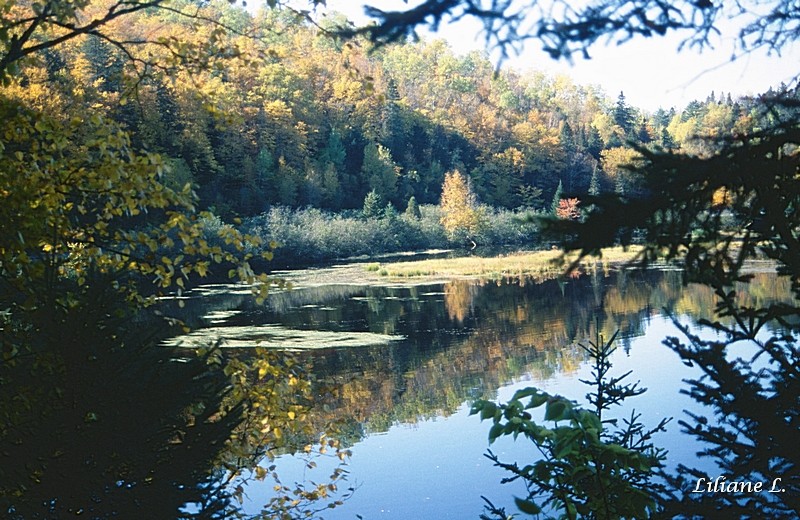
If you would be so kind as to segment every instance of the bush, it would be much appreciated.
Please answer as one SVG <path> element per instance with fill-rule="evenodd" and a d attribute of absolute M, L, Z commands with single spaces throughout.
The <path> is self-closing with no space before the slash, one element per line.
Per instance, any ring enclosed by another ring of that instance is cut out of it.
<path fill-rule="evenodd" d="M 506 246 L 510 245 L 521 246 L 532 246 L 538 242 L 538 227 L 532 217 L 539 215 L 531 211 L 511 211 L 483 206 L 482 210 L 486 217 L 475 238 L 476 243 L 480 246 Z"/>
<path fill-rule="evenodd" d="M 248 220 L 245 224 L 245 231 L 261 238 L 264 244 L 274 241 L 281 245 L 275 252 L 273 265 L 286 266 L 303 266 L 331 260 L 364 255 L 374 255 L 404 251 L 460 247 L 464 244 L 449 241 L 440 220 L 441 212 L 437 205 L 420 205 L 419 218 L 406 213 L 384 212 L 381 218 L 364 218 L 360 211 L 335 214 L 312 208 L 296 210 L 285 207 L 274 207 L 266 213 Z M 521 221 L 524 214 L 503 210 L 486 209 L 487 219 L 478 236 L 480 245 L 495 246 L 509 245 L 534 246 L 537 235 L 535 223 Z"/>

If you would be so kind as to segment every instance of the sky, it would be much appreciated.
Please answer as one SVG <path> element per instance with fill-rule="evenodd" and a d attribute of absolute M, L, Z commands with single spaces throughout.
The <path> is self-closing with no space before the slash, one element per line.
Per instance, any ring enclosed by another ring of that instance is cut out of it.
<path fill-rule="evenodd" d="M 715 49 L 707 49 L 700 53 L 694 50 L 677 50 L 680 40 L 676 37 L 639 38 L 618 46 L 614 44 L 597 44 L 591 49 L 592 59 L 576 58 L 573 64 L 554 61 L 541 51 L 535 39 L 528 43 L 522 53 L 505 61 L 502 67 L 512 67 L 520 71 L 533 70 L 566 75 L 579 85 L 599 85 L 611 99 L 615 99 L 622 90 L 630 105 L 652 112 L 660 107 L 681 109 L 693 99 L 704 100 L 713 91 L 718 98 L 721 93 L 730 93 L 734 97 L 763 93 L 771 87 L 777 87 L 783 82 L 791 84 L 800 63 L 800 45 L 787 46 L 780 56 L 770 56 L 763 52 L 755 52 L 732 62 L 730 58 L 734 49 L 732 36 L 715 40 Z M 437 34 L 420 31 L 422 38 L 445 38 L 458 55 L 475 50 L 486 50 L 477 22 L 463 21 L 456 24 L 443 25 Z M 358 25 L 370 21 L 363 14 L 364 2 L 356 0 L 327 0 L 327 10 L 343 12 Z M 370 4 L 386 10 L 407 9 L 409 5 L 402 0 L 371 0 Z"/>

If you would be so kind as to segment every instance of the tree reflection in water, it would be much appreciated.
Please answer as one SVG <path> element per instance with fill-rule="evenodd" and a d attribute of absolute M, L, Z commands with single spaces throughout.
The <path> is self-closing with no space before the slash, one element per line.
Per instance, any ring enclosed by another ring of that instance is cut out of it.
<path fill-rule="evenodd" d="M 291 296 L 293 305 L 285 305 L 279 294 L 267 309 L 250 309 L 230 319 L 230 323 L 268 322 L 299 330 L 353 330 L 401 334 L 405 339 L 384 346 L 308 351 L 316 378 L 327 382 L 325 407 L 315 406 L 311 416 L 348 420 L 351 442 L 368 432 L 384 432 L 394 423 L 412 423 L 422 419 L 453 414 L 463 403 L 479 398 L 491 398 L 499 387 L 524 377 L 543 380 L 556 374 L 575 371 L 585 360 L 584 352 L 574 344 L 596 336 L 597 331 L 610 338 L 619 329 L 622 347 L 629 347 L 631 338 L 642 335 L 651 317 L 664 312 L 697 320 L 711 318 L 714 307 L 714 292 L 701 285 L 684 286 L 680 272 L 651 270 L 646 272 L 624 271 L 588 275 L 562 282 L 555 280 L 534 283 L 518 280 L 491 281 L 459 280 L 443 284 L 403 287 L 350 287 L 350 291 L 320 287 L 298 291 Z M 742 295 L 745 305 L 760 305 L 789 296 L 789 282 L 770 273 L 758 273 Z"/>
<path fill-rule="evenodd" d="M 42 320 L 36 330 L 4 330 L 3 342 L 28 340 L 31 353 L 8 359 L 0 366 L 0 509 L 9 518 L 61 518 L 81 515 L 90 518 L 230 518 L 237 510 L 243 479 L 271 480 L 278 476 L 258 464 L 281 452 L 304 448 L 313 453 L 318 436 L 305 419 L 310 397 L 302 369 L 289 354 L 251 351 L 241 356 L 214 347 L 197 356 L 193 350 L 158 348 L 159 341 L 172 332 L 164 319 L 143 312 L 133 316 L 114 309 L 110 295 L 92 294 L 61 319 Z M 325 507 L 332 501 L 328 487 L 344 476 L 339 468 L 330 481 L 324 474 L 321 488 L 287 485 L 265 508 L 262 515 L 271 518 Z M 340 453 L 335 442 L 323 439 L 333 454 Z"/>
<path fill-rule="evenodd" d="M 712 290 L 701 286 L 683 287 L 680 272 L 617 272 L 587 275 L 564 281 L 456 281 L 445 284 L 378 286 L 325 286 L 275 293 L 260 307 L 244 296 L 221 289 L 197 291 L 202 296 L 168 312 L 192 324 L 217 327 L 274 324 L 298 334 L 308 332 L 308 348 L 316 331 L 397 335 L 404 339 L 386 344 L 310 350 L 289 355 L 278 350 L 215 349 L 198 358 L 191 349 L 153 348 L 171 332 L 161 319 L 114 315 L 107 299 L 94 295 L 64 319 L 40 328 L 52 333 L 35 335 L 42 343 L 37 354 L 2 365 L 0 393 L 0 499 L 12 518 L 57 518 L 79 513 L 89 516 L 223 518 L 238 510 L 237 493 L 246 491 L 251 481 L 264 480 L 260 486 L 273 489 L 272 456 L 319 446 L 320 432 L 336 429 L 341 444 L 321 438 L 333 458 L 370 433 L 387 431 L 392 425 L 452 414 L 465 402 L 493 396 L 499 387 L 522 378 L 546 379 L 557 373 L 575 371 L 584 361 L 582 350 L 569 346 L 601 332 L 608 337 L 619 328 L 623 339 L 641 335 L 650 317 L 662 309 L 696 319 L 709 318 L 714 307 Z M 321 486 L 285 483 L 252 513 L 270 517 L 319 509 L 336 500 L 336 483 L 347 475 L 339 465 L 334 475 L 315 475 Z M 785 279 L 759 272 L 742 294 L 745 305 L 762 306 L 791 292 Z M 29 331 L 12 331 L 21 338 Z"/>

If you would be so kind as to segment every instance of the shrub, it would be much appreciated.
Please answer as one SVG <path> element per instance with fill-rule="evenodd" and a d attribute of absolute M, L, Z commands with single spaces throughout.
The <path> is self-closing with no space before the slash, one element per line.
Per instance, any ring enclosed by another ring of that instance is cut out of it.
<path fill-rule="evenodd" d="M 476 236 L 476 242 L 481 246 L 534 246 L 538 241 L 538 227 L 531 217 L 535 213 L 526 211 L 513 211 L 491 208 L 483 205 L 482 210 L 485 216 L 485 221 Z"/>
<path fill-rule="evenodd" d="M 384 211 L 381 218 L 364 219 L 360 211 L 334 214 L 314 208 L 295 210 L 285 207 L 274 207 L 262 215 L 249 219 L 245 224 L 245 231 L 261 238 L 263 243 L 277 242 L 280 246 L 275 252 L 273 265 L 286 266 L 303 266 L 335 259 L 412 250 L 437 249 L 464 245 L 449 240 L 441 222 L 441 209 L 437 206 L 422 204 L 419 208 L 419 218 L 408 213 L 398 214 L 394 211 Z M 479 245 L 494 246 L 512 245 L 517 246 L 534 246 L 537 236 L 535 224 L 525 220 L 526 214 L 504 210 L 495 210 L 485 206 L 486 221 L 479 235 Z M 210 225 L 224 225 L 220 221 Z"/>

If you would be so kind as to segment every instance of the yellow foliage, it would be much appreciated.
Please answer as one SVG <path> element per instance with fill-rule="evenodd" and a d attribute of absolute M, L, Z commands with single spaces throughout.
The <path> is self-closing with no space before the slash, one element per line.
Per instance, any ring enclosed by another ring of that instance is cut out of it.
<path fill-rule="evenodd" d="M 442 210 L 441 222 L 450 237 L 454 237 L 462 232 L 468 238 L 477 231 L 481 222 L 481 212 L 477 206 L 477 199 L 471 189 L 470 180 L 455 169 L 454 171 L 445 174 L 440 205 Z"/>
<path fill-rule="evenodd" d="M 474 297 L 474 289 L 475 285 L 473 282 L 465 280 L 452 280 L 445 285 L 444 292 L 445 307 L 450 318 L 462 324 L 469 314 L 471 309 Z"/>
<path fill-rule="evenodd" d="M 601 153 L 601 161 L 604 172 L 612 178 L 623 175 L 632 169 L 637 167 L 637 164 L 641 162 L 642 156 L 636 151 L 630 148 L 624 147 L 617 147 L 604 150 Z"/>
<path fill-rule="evenodd" d="M 730 193 L 728 189 L 724 187 L 720 187 L 713 193 L 712 198 L 712 207 L 717 208 L 724 206 L 729 206 L 732 202 Z"/>

